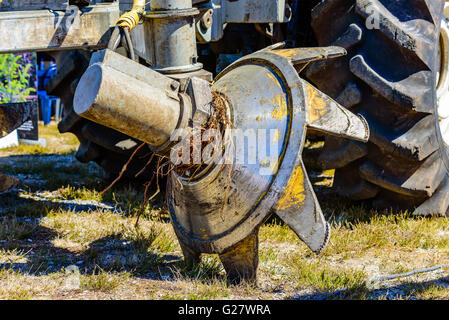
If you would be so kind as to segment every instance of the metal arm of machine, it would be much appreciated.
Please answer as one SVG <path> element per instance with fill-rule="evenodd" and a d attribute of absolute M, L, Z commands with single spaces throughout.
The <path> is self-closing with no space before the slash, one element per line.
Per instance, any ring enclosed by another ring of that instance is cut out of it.
<path fill-rule="evenodd" d="M 64 11 L 34 10 L 4 11 L 0 11 L 0 30 L 5 30 L 0 35 L 0 54 L 6 53 L 23 52 L 61 50 L 84 49 L 101 49 L 106 48 L 115 24 L 120 15 L 119 2 L 113 2 L 111 3 L 103 3 L 83 8 Z"/>

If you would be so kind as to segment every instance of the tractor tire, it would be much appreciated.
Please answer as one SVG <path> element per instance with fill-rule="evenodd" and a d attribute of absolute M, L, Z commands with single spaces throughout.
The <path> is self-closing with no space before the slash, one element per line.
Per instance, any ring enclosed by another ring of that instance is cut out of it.
<path fill-rule="evenodd" d="M 127 162 L 132 154 L 141 144 L 141 142 L 128 136 L 109 128 L 105 127 L 83 118 L 79 117 L 73 110 L 73 98 L 78 83 L 82 75 L 88 67 L 91 53 L 88 51 L 60 51 L 62 52 L 51 53 L 56 62 L 58 69 L 56 76 L 51 79 L 46 87 L 47 93 L 61 98 L 61 102 L 63 105 L 63 116 L 58 125 L 59 133 L 65 133 L 70 132 L 77 136 L 80 144 L 75 156 L 81 163 L 95 162 L 104 169 L 106 179 L 114 179 L 119 175 L 123 167 Z M 152 153 L 146 144 L 145 146 L 138 151 L 128 166 L 123 176 L 125 178 L 134 179 L 136 174 L 143 168 L 149 160 Z M 138 178 L 142 180 L 146 180 L 152 177 L 154 166 L 150 165 L 147 169 L 140 174 Z"/>
<path fill-rule="evenodd" d="M 374 207 L 401 209 L 415 209 L 415 214 L 445 214 L 449 206 L 448 149 L 442 138 L 439 122 L 436 89 L 439 64 L 440 27 L 443 16 L 444 0 L 322 0 L 312 11 L 312 27 L 320 46 L 336 45 L 346 48 L 348 55 L 338 59 L 315 63 L 306 70 L 305 74 L 309 81 L 348 109 L 365 117 L 369 124 L 371 133 L 369 142 L 365 144 L 336 137 L 326 137 L 324 147 L 319 160 L 326 169 L 336 169 L 333 185 L 340 195 L 356 200 L 371 200 Z"/>

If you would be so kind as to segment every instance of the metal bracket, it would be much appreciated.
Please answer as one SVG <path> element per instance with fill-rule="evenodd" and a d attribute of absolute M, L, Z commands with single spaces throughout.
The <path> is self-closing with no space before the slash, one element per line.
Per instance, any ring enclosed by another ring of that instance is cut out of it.
<path fill-rule="evenodd" d="M 198 8 L 201 10 L 208 9 L 213 9 L 212 18 L 213 22 L 210 28 L 206 30 L 197 24 L 197 35 L 199 35 L 200 42 L 218 41 L 223 37 L 223 33 L 227 23 L 285 23 L 290 21 L 291 17 L 291 9 L 285 0 L 241 0 L 237 1 L 219 0 L 213 0 Z"/>

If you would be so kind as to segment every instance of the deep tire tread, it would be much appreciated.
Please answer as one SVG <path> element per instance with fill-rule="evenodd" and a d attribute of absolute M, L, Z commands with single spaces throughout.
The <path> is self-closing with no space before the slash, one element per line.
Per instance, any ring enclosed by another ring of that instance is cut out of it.
<path fill-rule="evenodd" d="M 403 204 L 413 205 L 421 203 L 437 191 L 445 176 L 446 172 L 438 151 L 440 147 L 436 137 L 434 121 L 434 81 L 432 72 L 439 35 L 439 22 L 441 18 L 443 1 L 412 0 L 323 0 L 312 11 L 312 25 L 320 46 L 343 44 L 348 48 L 348 56 L 311 65 L 305 74 L 317 87 L 351 110 L 364 115 L 370 125 L 372 133 L 366 151 L 356 148 L 347 141 L 336 138 L 327 139 L 320 159 L 326 163 L 326 168 L 332 166 L 337 169 L 334 185 L 340 194 L 357 200 L 373 198 L 376 204 L 391 203 L 393 193 L 403 200 Z M 373 13 L 379 17 L 379 29 L 370 29 L 365 21 Z"/>

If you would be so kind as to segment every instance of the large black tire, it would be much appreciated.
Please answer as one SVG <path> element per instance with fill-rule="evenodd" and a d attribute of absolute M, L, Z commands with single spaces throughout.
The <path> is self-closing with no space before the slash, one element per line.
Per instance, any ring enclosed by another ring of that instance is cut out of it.
<path fill-rule="evenodd" d="M 76 154 L 76 158 L 81 162 L 86 163 L 93 161 L 102 167 L 107 175 L 107 178 L 113 179 L 118 176 L 123 166 L 141 142 L 128 136 L 109 128 L 105 127 L 83 118 L 79 117 L 73 110 L 73 97 L 78 83 L 82 75 L 88 67 L 91 53 L 88 51 L 60 51 L 52 54 L 56 61 L 58 67 L 58 71 L 55 77 L 47 84 L 46 89 L 51 95 L 60 97 L 64 108 L 63 118 L 58 125 L 58 129 L 62 133 L 70 132 L 76 135 L 80 143 L 79 147 Z M 145 166 L 151 155 L 150 149 L 145 145 L 137 153 L 128 167 L 123 177 L 132 179 Z M 153 173 L 154 165 L 151 165 L 138 177 L 144 180 L 149 178 Z"/>
<path fill-rule="evenodd" d="M 447 150 L 440 136 L 436 108 L 435 70 L 437 66 L 440 24 L 443 14 L 444 0 L 322 0 L 312 11 L 312 26 L 320 46 L 336 45 L 345 47 L 349 53 L 346 57 L 313 64 L 306 72 L 306 77 L 321 90 L 352 111 L 363 115 L 369 123 L 371 131 L 369 143 L 365 144 L 328 136 L 319 161 L 327 168 L 337 168 L 333 185 L 341 195 L 357 200 L 373 199 L 373 206 L 382 207 L 409 208 L 418 207 L 416 213 L 445 213 L 449 204 L 448 195 L 449 190 L 447 156 Z M 370 28 L 376 22 L 373 18 L 378 18 L 378 28 Z"/>

